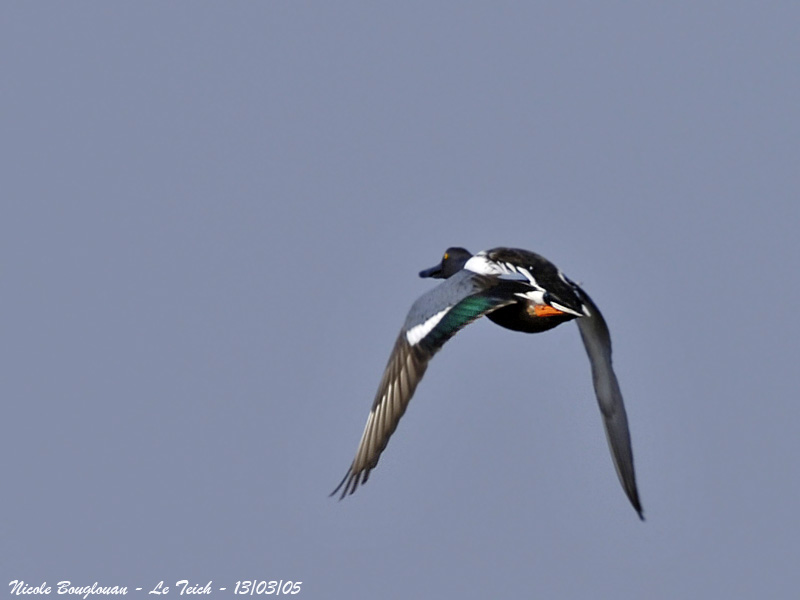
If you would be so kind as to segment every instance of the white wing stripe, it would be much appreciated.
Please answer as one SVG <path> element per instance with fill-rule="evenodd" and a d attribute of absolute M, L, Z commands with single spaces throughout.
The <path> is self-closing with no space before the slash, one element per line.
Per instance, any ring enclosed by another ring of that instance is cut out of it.
<path fill-rule="evenodd" d="M 539 286 L 534 277 L 528 269 L 520 266 L 515 268 L 522 274 L 526 277 L 532 286 L 538 289 L 543 289 Z M 513 267 L 513 265 L 509 265 L 509 267 Z"/>
<path fill-rule="evenodd" d="M 585 315 L 559 303 L 551 301 L 549 305 L 565 313 L 573 315 L 578 317 L 582 317 Z"/>
<path fill-rule="evenodd" d="M 469 259 L 464 265 L 464 269 L 471 271 L 478 274 L 489 275 L 498 275 L 514 273 L 514 271 L 509 271 L 498 263 L 489 259 L 484 255 L 478 253 Z"/>
<path fill-rule="evenodd" d="M 530 300 L 538 305 L 542 305 L 546 304 L 544 300 L 544 292 L 540 290 L 537 290 L 529 292 L 521 293 L 517 293 L 516 295 L 523 298 Z"/>
<path fill-rule="evenodd" d="M 426 337 L 452 307 L 448 307 L 430 317 L 425 321 L 409 329 L 406 333 L 406 338 L 409 344 L 413 346 L 417 344 Z"/>
<path fill-rule="evenodd" d="M 529 282 L 531 286 L 537 289 L 542 289 L 528 268 L 520 266 L 507 262 L 497 262 L 490 259 L 483 254 L 479 253 L 470 258 L 463 268 L 478 274 L 499 276 L 506 279 L 516 279 L 520 276 Z"/>

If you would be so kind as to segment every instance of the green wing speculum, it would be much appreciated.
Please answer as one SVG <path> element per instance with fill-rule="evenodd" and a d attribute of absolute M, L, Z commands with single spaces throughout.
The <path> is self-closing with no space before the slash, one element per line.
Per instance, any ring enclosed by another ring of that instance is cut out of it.
<path fill-rule="evenodd" d="M 432 353 L 437 351 L 462 328 L 482 316 L 491 311 L 516 301 L 507 297 L 502 299 L 495 296 L 481 294 L 466 298 L 448 310 L 431 330 L 420 342 L 421 346 Z"/>

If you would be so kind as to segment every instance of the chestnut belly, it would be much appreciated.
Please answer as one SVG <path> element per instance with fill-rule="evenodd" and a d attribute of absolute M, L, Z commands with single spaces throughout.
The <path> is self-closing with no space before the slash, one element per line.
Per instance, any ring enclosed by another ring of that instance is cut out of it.
<path fill-rule="evenodd" d="M 519 302 L 496 310 L 486 315 L 490 320 L 503 327 L 511 330 L 529 333 L 537 333 L 549 330 L 561 324 L 576 318 L 575 316 L 563 313 L 555 315 L 543 316 L 537 316 L 533 314 L 533 305 L 526 302 Z"/>

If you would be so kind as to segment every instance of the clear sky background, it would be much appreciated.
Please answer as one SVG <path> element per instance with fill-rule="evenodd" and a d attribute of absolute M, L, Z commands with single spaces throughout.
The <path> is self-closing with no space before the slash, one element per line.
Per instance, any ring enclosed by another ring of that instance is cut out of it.
<path fill-rule="evenodd" d="M 151 587 L 184 579 L 232 588 L 238 579 L 300 580 L 303 598 L 790 598 L 800 589 L 800 406 L 798 392 L 800 169 L 800 9 L 792 2 L 550 3 L 262 3 L 3 3 L 0 15 L 0 182 L 2 457 L 1 584 L 16 580 Z M 392 343 L 413 300 L 434 284 L 416 276 L 452 244 L 478 250 L 503 245 L 527 248 L 550 258 L 593 296 L 611 325 L 617 371 L 627 404 L 646 523 L 638 521 L 614 474 L 592 389 L 589 366 L 574 323 L 537 336 L 510 333 L 485 320 L 469 327 L 437 355 L 369 484 L 341 503 L 328 497 L 351 461 Z"/>

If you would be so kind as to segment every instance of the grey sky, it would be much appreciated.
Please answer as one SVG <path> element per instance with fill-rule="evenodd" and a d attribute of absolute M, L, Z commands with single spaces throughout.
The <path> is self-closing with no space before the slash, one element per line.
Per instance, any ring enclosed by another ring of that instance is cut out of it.
<path fill-rule="evenodd" d="M 302 580 L 305 598 L 786 598 L 800 586 L 798 343 L 800 142 L 800 10 L 792 3 L 437 3 L 173 3 L 5 3 L 0 16 L 0 121 L 3 411 L 2 462 L 5 516 L 0 531 L 0 584 L 19 579 L 150 587 L 186 578 L 231 587 L 240 579 Z M 589 367 L 574 324 L 529 337 L 481 321 L 462 332 L 437 355 L 370 482 L 342 503 L 327 497 L 349 465 L 392 343 L 413 300 L 434 284 L 415 276 L 454 244 L 476 251 L 501 244 L 542 253 L 587 289 L 611 325 L 616 370 L 626 399 L 646 523 L 639 522 L 617 483 L 594 398 Z"/>

